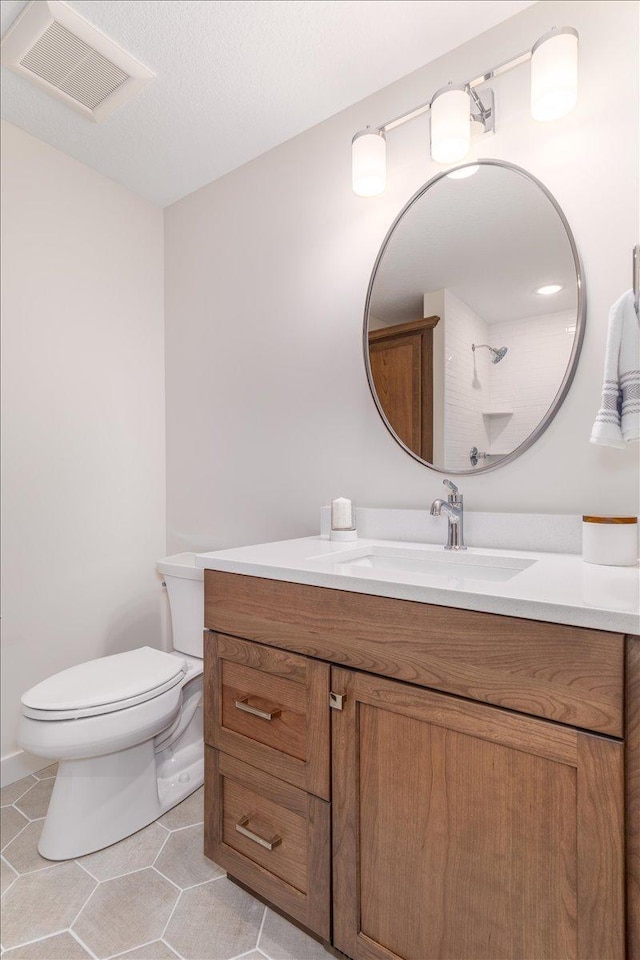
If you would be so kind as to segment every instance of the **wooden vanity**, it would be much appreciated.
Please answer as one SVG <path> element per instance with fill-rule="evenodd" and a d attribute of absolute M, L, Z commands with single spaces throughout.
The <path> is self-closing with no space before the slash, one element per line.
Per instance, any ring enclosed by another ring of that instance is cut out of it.
<path fill-rule="evenodd" d="M 638 960 L 640 951 L 640 637 L 223 572 L 205 570 L 205 850 L 231 876 L 353 960 Z"/>

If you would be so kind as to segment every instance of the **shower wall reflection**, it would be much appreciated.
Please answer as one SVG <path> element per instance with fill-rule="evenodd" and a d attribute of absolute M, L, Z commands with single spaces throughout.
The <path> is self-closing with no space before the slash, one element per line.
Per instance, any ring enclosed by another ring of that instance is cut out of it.
<path fill-rule="evenodd" d="M 450 290 L 425 295 L 425 313 L 431 315 L 436 307 L 444 321 L 434 328 L 433 361 L 434 405 L 433 409 L 434 427 L 433 463 L 446 463 L 450 470 L 471 470 L 470 450 L 475 446 L 482 455 L 476 465 L 480 467 L 507 455 L 530 435 L 544 415 L 565 371 L 571 352 L 575 330 L 575 311 L 567 310 L 532 318 L 526 317 L 489 324 Z M 489 343 L 496 349 L 506 346 L 508 350 L 497 363 L 489 350 L 476 348 L 480 343 Z"/>

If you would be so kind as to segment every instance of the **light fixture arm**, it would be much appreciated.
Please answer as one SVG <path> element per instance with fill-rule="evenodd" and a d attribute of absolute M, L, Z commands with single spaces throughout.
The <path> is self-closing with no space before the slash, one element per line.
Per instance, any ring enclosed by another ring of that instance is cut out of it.
<path fill-rule="evenodd" d="M 481 117 L 484 121 L 489 114 L 488 109 L 484 106 L 476 88 L 482 84 L 513 69 L 530 60 L 533 52 L 528 50 L 492 68 L 481 75 L 461 84 L 468 88 L 472 99 L 478 108 Z M 422 115 L 430 110 L 433 98 L 373 129 L 381 133 L 386 133 Z"/>

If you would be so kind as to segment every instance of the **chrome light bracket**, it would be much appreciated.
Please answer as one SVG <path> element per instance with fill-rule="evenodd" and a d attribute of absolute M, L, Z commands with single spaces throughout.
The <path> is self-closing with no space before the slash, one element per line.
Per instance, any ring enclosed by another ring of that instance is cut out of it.
<path fill-rule="evenodd" d="M 493 89 L 489 88 L 484 89 L 480 94 L 474 87 L 470 87 L 469 90 L 472 104 L 471 113 L 471 136 L 475 138 L 496 132 L 495 131 L 495 101 Z"/>

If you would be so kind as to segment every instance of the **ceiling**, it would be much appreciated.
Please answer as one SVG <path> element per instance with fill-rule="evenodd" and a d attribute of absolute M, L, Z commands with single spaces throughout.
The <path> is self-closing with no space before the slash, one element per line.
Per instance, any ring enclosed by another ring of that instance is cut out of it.
<path fill-rule="evenodd" d="M 493 165 L 481 165 L 476 173 L 466 179 L 441 178 L 412 205 L 395 230 L 379 266 L 372 292 L 370 313 L 385 325 L 406 322 L 423 317 L 423 294 L 445 289 L 451 290 L 488 324 L 498 323 L 568 310 L 577 311 L 576 271 L 571 246 L 564 226 L 555 208 L 542 189 L 526 177 L 512 170 Z M 536 288 L 553 283 L 561 284 L 564 288 L 552 297 L 535 294 Z"/>
<path fill-rule="evenodd" d="M 70 0 L 69 5 L 155 72 L 158 76 L 102 125 L 93 123 L 15 73 L 2 69 L 2 117 L 160 205 L 169 204 L 411 72 L 531 5 L 534 0 Z M 1 0 L 2 34 L 25 5 L 25 0 Z"/>

